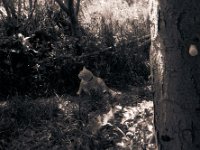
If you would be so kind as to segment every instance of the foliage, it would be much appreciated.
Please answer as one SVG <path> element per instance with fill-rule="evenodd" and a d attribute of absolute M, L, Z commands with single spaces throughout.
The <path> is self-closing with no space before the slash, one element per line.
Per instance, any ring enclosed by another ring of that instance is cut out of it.
<path fill-rule="evenodd" d="M 142 37 L 141 41 L 137 36 L 140 36 L 143 30 L 138 28 L 140 24 L 136 22 L 128 22 L 120 27 L 116 23 L 111 21 L 107 23 L 107 19 L 103 16 L 95 31 L 99 30 L 98 35 L 94 35 L 87 26 L 79 27 L 80 36 L 76 37 L 72 36 L 70 20 L 67 15 L 63 11 L 58 9 L 59 5 L 44 3 L 42 6 L 36 3 L 33 9 L 34 13 L 30 16 L 28 12 L 22 11 L 25 18 L 10 19 L 5 17 L 1 19 L 1 28 L 3 32 L 1 33 L 0 48 L 1 58 L 0 63 L 1 67 L 0 72 L 0 86 L 0 92 L 2 95 L 20 95 L 24 94 L 34 96 L 46 96 L 51 95 L 55 92 L 62 93 L 75 93 L 78 87 L 79 81 L 77 75 L 81 68 L 85 65 L 91 69 L 95 74 L 104 78 L 107 84 L 114 86 L 125 86 L 127 83 L 136 85 L 145 83 L 148 78 L 149 73 L 147 60 L 148 62 L 148 43 L 141 46 L 138 46 L 149 38 Z M 28 42 L 23 42 L 18 35 L 21 33 Z M 132 27 L 129 32 L 124 29 Z"/>
<path fill-rule="evenodd" d="M 149 71 L 148 61 L 149 35 L 149 22 L 137 22 L 132 15 L 132 11 L 125 13 L 122 11 L 118 12 L 121 5 L 123 9 L 128 7 L 132 9 L 133 1 L 127 0 L 122 4 L 122 0 L 112 1 L 114 6 L 119 7 L 113 11 L 115 15 L 97 13 L 91 14 L 86 11 L 88 5 L 99 10 L 93 1 L 82 1 L 80 7 L 80 13 L 78 7 L 79 0 L 69 9 L 73 9 L 76 5 L 78 9 L 74 10 L 77 25 L 74 29 L 73 23 L 73 19 L 68 9 L 63 1 L 57 0 L 18 0 L 11 0 L 9 4 L 4 0 L 0 5 L 0 50 L 0 97 L 8 98 L 4 101 L 0 101 L 0 149 L 77 149 L 105 149 L 132 148 L 133 142 L 136 148 L 145 147 L 148 142 L 144 135 L 148 135 L 153 132 L 147 132 L 145 122 L 151 126 L 152 116 L 152 107 L 147 108 L 145 112 L 142 106 L 135 107 L 137 101 L 141 99 L 141 95 L 136 95 L 139 93 L 126 93 L 119 97 L 112 99 L 109 97 L 93 94 L 89 97 L 58 96 L 68 94 L 72 95 L 76 93 L 80 81 L 77 76 L 82 67 L 86 66 L 97 76 L 103 78 L 109 87 L 121 88 L 123 90 L 130 85 L 143 85 L 148 81 Z M 93 23 L 87 23 L 87 19 L 83 16 L 89 16 Z M 134 118 L 125 118 L 129 112 Z M 130 18 L 116 18 L 121 15 L 127 16 Z M 57 95 L 51 98 L 41 98 L 42 96 L 47 97 Z M 132 113 L 137 107 L 139 111 Z M 150 111 L 150 116 L 145 115 Z M 131 112 L 126 111 L 130 108 Z M 144 105 L 149 102 L 143 102 Z"/>

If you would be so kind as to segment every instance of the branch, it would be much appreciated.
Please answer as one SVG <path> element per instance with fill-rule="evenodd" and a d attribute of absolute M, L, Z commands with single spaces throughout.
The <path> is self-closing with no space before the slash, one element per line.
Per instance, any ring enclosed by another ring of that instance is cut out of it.
<path fill-rule="evenodd" d="M 21 0 L 18 0 L 18 17 L 21 17 L 22 5 L 22 4 Z"/>
<path fill-rule="evenodd" d="M 2 10 L 0 10 L 0 13 L 3 19 L 1 20 L 5 20 L 5 18 L 4 14 Z"/>
<path fill-rule="evenodd" d="M 114 53 L 117 51 L 113 51 L 113 48 L 112 47 L 108 47 L 104 49 L 103 50 L 95 51 L 91 53 L 83 54 L 80 56 L 74 56 L 70 54 L 69 55 L 61 56 L 60 57 L 64 58 L 62 59 L 67 58 L 65 59 L 70 58 L 71 58 L 75 60 L 80 60 L 88 57 L 92 57 L 93 55 L 93 57 L 101 54 L 102 53 L 109 52 L 109 51 Z"/>
<path fill-rule="evenodd" d="M 11 1 L 9 2 L 8 3 L 8 4 L 10 11 L 12 15 L 12 18 L 13 16 L 16 20 L 17 16 L 15 9 L 14 3 L 15 2 Z"/>
<path fill-rule="evenodd" d="M 78 16 L 78 14 L 80 6 L 80 0 L 77 0 L 76 7 L 76 16 Z"/>
<path fill-rule="evenodd" d="M 70 16 L 70 13 L 68 9 L 61 0 L 55 0 L 59 5 L 63 11 L 65 11 L 67 14 L 68 15 Z"/>
<path fill-rule="evenodd" d="M 30 5 L 29 9 L 29 13 L 28 18 L 31 19 L 33 15 L 33 13 L 35 10 L 37 2 L 37 0 L 35 0 L 33 6 L 32 4 L 32 0 L 29 0 L 29 7 Z"/>
<path fill-rule="evenodd" d="M 8 4 L 6 0 L 2 0 L 2 2 L 6 11 L 8 18 L 11 18 L 11 15 Z"/>

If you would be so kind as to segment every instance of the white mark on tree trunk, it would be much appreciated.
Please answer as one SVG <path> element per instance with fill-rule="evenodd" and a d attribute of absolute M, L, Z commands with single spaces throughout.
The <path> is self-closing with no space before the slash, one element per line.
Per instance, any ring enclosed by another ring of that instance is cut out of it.
<path fill-rule="evenodd" d="M 189 48 L 189 52 L 190 56 L 194 56 L 198 55 L 198 50 L 196 46 L 197 45 L 191 44 Z"/>

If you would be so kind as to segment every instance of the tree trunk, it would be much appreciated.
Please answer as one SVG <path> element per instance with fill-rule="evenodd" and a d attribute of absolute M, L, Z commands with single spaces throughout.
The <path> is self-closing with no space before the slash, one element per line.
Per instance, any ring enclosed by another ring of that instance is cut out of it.
<path fill-rule="evenodd" d="M 79 11 L 80 7 L 80 0 L 77 0 L 76 7 L 76 14 L 75 12 L 76 16 L 78 16 Z"/>
<path fill-rule="evenodd" d="M 34 0 L 34 3 L 33 0 L 29 0 L 29 9 L 28 18 L 31 19 L 32 19 L 33 15 L 34 12 L 36 7 L 38 6 L 36 6 L 37 4 L 37 0 Z"/>
<path fill-rule="evenodd" d="M 18 0 L 18 17 L 21 18 L 22 5 L 22 0 Z"/>
<path fill-rule="evenodd" d="M 151 38 L 152 42 L 151 46 L 150 57 L 152 69 L 153 88 L 154 92 L 155 122 L 156 135 L 158 144 L 158 150 L 200 150 L 200 55 L 199 57 L 200 50 L 200 5 L 199 0 L 164 0 L 160 1 L 156 0 L 151 0 L 150 18 L 151 22 Z"/>
<path fill-rule="evenodd" d="M 29 17 L 27 18 L 31 18 L 32 14 L 33 6 L 33 1 L 31 0 L 29 0 Z"/>
<path fill-rule="evenodd" d="M 71 21 L 71 25 L 72 33 L 74 36 L 77 36 L 77 32 L 78 24 L 77 17 L 75 13 L 76 13 L 74 7 L 74 0 L 68 0 L 67 2 L 67 6 L 69 10 L 69 16 Z"/>
<path fill-rule="evenodd" d="M 70 19 L 71 23 L 72 35 L 76 36 L 80 36 L 78 34 L 78 29 L 77 31 L 79 24 L 78 26 L 78 22 L 77 17 L 75 13 L 76 13 L 74 7 L 74 0 L 65 0 L 65 3 L 62 2 L 62 0 L 56 0 L 56 1 L 59 5 L 63 11 L 67 13 Z"/>

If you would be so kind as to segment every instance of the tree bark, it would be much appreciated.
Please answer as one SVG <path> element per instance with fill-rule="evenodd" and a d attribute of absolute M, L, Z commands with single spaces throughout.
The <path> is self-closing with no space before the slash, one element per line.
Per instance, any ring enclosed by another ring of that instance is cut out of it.
<path fill-rule="evenodd" d="M 151 0 L 150 4 L 151 36 L 152 41 L 150 54 L 153 88 L 154 92 L 155 122 L 156 135 L 158 144 L 158 150 L 200 150 L 200 55 L 199 57 L 200 49 L 200 5 L 199 0 L 164 0 L 160 1 L 156 0 Z M 188 52 L 192 44 L 197 48 L 198 54 L 193 56 Z"/>

